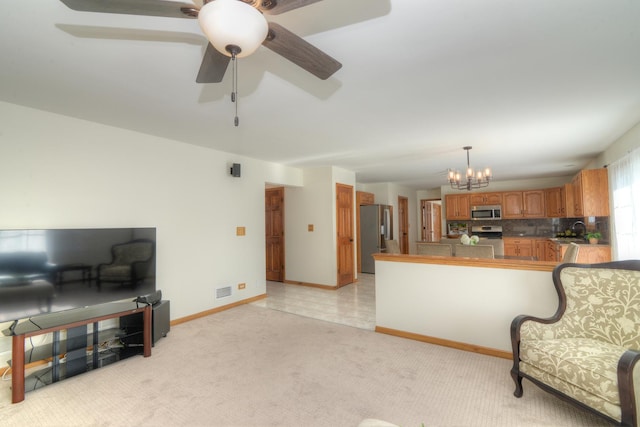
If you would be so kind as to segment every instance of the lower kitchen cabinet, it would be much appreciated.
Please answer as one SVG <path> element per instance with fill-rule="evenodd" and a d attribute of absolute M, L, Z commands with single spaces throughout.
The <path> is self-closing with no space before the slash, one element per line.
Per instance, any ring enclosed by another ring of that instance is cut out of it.
<path fill-rule="evenodd" d="M 576 262 L 579 263 L 589 264 L 607 262 L 611 262 L 611 247 L 608 245 L 600 245 L 580 244 L 578 255 Z M 563 244 L 559 252 L 559 262 L 561 260 L 569 245 Z"/>
<path fill-rule="evenodd" d="M 546 246 L 547 240 L 545 239 L 535 239 L 534 242 L 534 255 L 538 261 L 542 261 L 546 260 Z"/>
<path fill-rule="evenodd" d="M 579 244 L 578 256 L 576 262 L 579 263 L 589 264 L 607 262 L 611 262 L 611 247 L 608 245 L 601 245 Z M 568 248 L 570 244 L 548 240 L 546 244 L 545 254 L 545 258 L 547 261 L 560 262 Z"/>
<path fill-rule="evenodd" d="M 534 248 L 533 239 L 525 238 L 521 238 L 503 237 L 504 249 L 504 254 L 507 256 L 519 256 L 530 257 L 534 256 Z"/>

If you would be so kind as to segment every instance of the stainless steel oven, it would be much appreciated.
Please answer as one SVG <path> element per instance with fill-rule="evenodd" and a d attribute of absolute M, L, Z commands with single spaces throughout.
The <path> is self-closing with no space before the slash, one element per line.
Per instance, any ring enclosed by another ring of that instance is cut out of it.
<path fill-rule="evenodd" d="M 471 206 L 471 218 L 474 220 L 496 220 L 501 219 L 501 206 L 497 205 L 490 206 Z"/>
<path fill-rule="evenodd" d="M 484 225 L 477 226 L 472 226 L 471 230 L 471 234 L 476 235 L 481 238 L 496 239 L 502 239 L 502 226 L 488 225 L 490 226 Z"/>

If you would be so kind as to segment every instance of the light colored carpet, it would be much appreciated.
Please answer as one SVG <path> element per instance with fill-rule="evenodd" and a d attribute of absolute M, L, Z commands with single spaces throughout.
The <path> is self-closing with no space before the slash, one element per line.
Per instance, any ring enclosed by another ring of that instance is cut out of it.
<path fill-rule="evenodd" d="M 27 393 L 25 402 L 10 404 L 9 382 L 3 382 L 0 391 L 0 426 L 306 426 L 355 427 L 365 419 L 378 419 L 405 427 L 438 426 L 604 426 L 608 424 L 551 396 L 525 381 L 525 396 L 519 400 L 512 396 L 514 386 L 509 374 L 510 361 L 422 343 L 254 306 L 247 305 L 173 327 L 168 337 L 156 343 L 151 358 L 136 357 Z"/>

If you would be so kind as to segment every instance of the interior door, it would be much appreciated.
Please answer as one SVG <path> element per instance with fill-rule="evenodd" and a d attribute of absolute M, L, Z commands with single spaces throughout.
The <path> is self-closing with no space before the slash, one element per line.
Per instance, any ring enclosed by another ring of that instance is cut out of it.
<path fill-rule="evenodd" d="M 337 264 L 338 274 L 337 281 L 338 286 L 342 286 L 354 282 L 355 278 L 354 269 L 355 269 L 354 256 L 354 235 L 353 194 L 353 187 L 342 184 L 336 184 L 336 211 L 337 219 L 336 223 L 337 235 Z"/>
<path fill-rule="evenodd" d="M 270 188 L 265 190 L 265 231 L 266 253 L 266 279 L 272 281 L 284 281 L 284 268 L 285 264 L 284 259 L 284 187 L 277 188 Z"/>
<path fill-rule="evenodd" d="M 409 230 L 408 209 L 408 197 L 398 196 L 399 224 L 399 240 L 400 252 L 403 254 L 409 254 L 409 240 L 408 234 Z"/>
<path fill-rule="evenodd" d="M 441 229 L 441 205 L 428 200 L 421 200 L 422 226 L 421 240 L 428 242 L 439 242 L 442 236 Z"/>

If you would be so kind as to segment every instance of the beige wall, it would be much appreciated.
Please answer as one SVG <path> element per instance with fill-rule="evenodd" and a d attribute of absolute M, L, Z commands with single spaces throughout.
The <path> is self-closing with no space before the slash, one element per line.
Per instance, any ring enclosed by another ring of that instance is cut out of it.
<path fill-rule="evenodd" d="M 549 272 L 494 268 L 382 261 L 376 261 L 376 326 L 505 351 L 511 351 L 509 328 L 514 317 L 520 314 L 527 314 L 544 317 L 552 316 L 558 306 L 558 298 Z"/>
<path fill-rule="evenodd" d="M 353 186 L 354 213 L 355 211 L 355 173 L 337 167 L 321 167 L 304 169 L 304 187 L 285 189 L 285 230 L 286 264 L 285 280 L 290 281 L 331 286 L 337 286 L 337 262 L 336 183 Z M 313 231 L 308 231 L 308 225 L 313 225 Z"/>
<path fill-rule="evenodd" d="M 75 228 L 148 226 L 157 228 L 157 285 L 164 297 L 171 300 L 172 318 L 178 318 L 265 293 L 264 192 L 266 182 L 295 186 L 303 185 L 302 170 L 83 121 L 0 102 L 0 115 L 3 123 L 0 135 L 0 195 L 0 228 Z M 232 285 L 231 297 L 215 300 L 215 288 Z M 242 164 L 242 178 L 230 177 L 228 166 L 234 162 Z M 246 236 L 236 237 L 236 226 L 246 226 Z M 237 291 L 237 283 L 246 283 L 246 290 Z"/>

